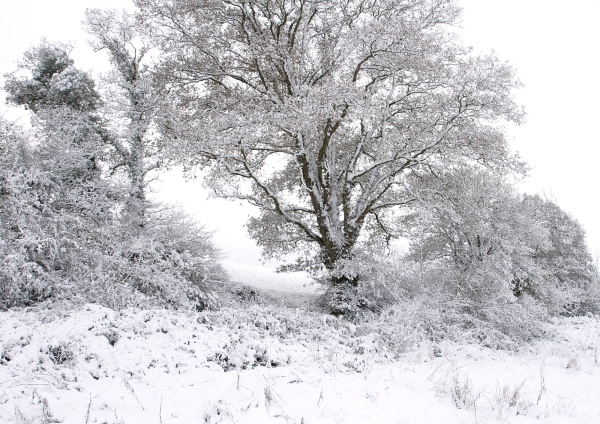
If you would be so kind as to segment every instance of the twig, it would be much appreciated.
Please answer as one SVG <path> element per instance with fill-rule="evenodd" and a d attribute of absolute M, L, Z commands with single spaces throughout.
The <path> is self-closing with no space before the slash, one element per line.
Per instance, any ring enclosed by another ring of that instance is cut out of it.
<path fill-rule="evenodd" d="M 87 410 L 85 422 L 87 424 L 89 424 L 90 417 L 91 413 L 91 409 L 92 399 L 91 392 L 90 395 L 90 399 Z"/>
<path fill-rule="evenodd" d="M 543 371 L 543 369 L 540 369 L 540 376 L 541 380 L 540 383 L 541 385 L 539 394 L 537 400 L 536 405 L 539 405 L 542 395 L 546 393 L 546 389 L 545 380 L 546 375 Z"/>
<path fill-rule="evenodd" d="M 122 379 L 122 380 L 126 388 L 130 391 L 132 395 L 143 410 L 145 411 L 145 409 L 140 402 L 135 393 L 133 388 L 129 383 L 127 379 L 123 378 Z"/>

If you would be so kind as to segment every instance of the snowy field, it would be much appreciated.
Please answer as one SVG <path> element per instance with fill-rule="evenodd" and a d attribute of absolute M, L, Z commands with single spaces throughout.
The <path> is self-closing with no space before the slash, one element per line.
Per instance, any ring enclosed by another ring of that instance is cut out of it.
<path fill-rule="evenodd" d="M 321 292 L 319 288 L 307 274 L 301 272 L 287 273 L 276 273 L 274 269 L 225 261 L 224 260 L 223 264 L 233 283 L 239 283 L 253 288 L 263 295 L 273 299 L 279 300 L 282 305 L 290 307 L 305 308 L 308 310 L 314 310 L 317 298 Z"/>
<path fill-rule="evenodd" d="M 179 313 L 162 310 L 128 310 L 120 313 L 92 304 L 71 312 L 15 309 L 0 313 L 0 422 L 35 423 L 312 423 L 385 423 L 396 424 L 427 423 L 600 423 L 600 365 L 597 350 L 600 345 L 600 323 L 592 317 L 559 319 L 548 326 L 548 339 L 523 347 L 520 352 L 494 351 L 479 346 L 424 342 L 395 358 L 388 354 L 377 344 L 377 338 L 335 318 L 306 311 L 301 302 L 315 296 L 313 287 L 303 275 L 287 276 L 256 267 L 228 263 L 232 280 L 253 286 L 275 297 L 286 295 L 281 302 L 292 307 L 247 304 L 243 309 L 203 313 Z"/>

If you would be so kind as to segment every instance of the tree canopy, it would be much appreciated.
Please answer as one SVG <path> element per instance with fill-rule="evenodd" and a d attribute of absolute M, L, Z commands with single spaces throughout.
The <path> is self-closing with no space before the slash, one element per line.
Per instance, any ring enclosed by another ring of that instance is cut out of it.
<path fill-rule="evenodd" d="M 177 150 L 188 166 L 213 164 L 208 181 L 218 195 L 246 200 L 260 209 L 260 215 L 249 222 L 249 231 L 268 257 L 280 257 L 302 250 L 295 267 L 307 270 L 322 266 L 333 272 L 340 260 L 351 260 L 360 242 L 390 235 L 389 222 L 397 217 L 399 208 L 414 201 L 407 177 L 429 175 L 449 167 L 453 163 L 469 162 L 497 168 L 517 168 L 521 165 L 511 157 L 500 122 L 521 122 L 524 114 L 512 98 L 512 90 L 519 86 L 511 67 L 492 55 L 475 55 L 458 40 L 452 28 L 460 16 L 460 9 L 450 0 L 365 1 L 361 0 L 275 0 L 241 1 L 137 0 L 141 18 L 161 48 L 161 71 L 177 98 L 173 119 L 165 121 L 163 128 L 178 136 Z"/>

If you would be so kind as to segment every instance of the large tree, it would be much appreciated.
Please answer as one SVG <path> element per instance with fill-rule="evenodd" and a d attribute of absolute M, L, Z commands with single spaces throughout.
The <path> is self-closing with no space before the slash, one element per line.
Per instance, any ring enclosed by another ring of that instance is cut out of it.
<path fill-rule="evenodd" d="M 249 231 L 269 258 L 301 251 L 297 265 L 308 269 L 318 264 L 331 272 L 333 286 L 358 282 L 350 273 L 338 272 L 341 264 L 353 260 L 359 243 L 390 232 L 390 218 L 398 215 L 397 210 L 415 199 L 407 183 L 407 176 L 433 173 L 455 162 L 468 161 L 493 166 L 513 166 L 500 122 L 505 121 L 520 122 L 523 115 L 510 94 L 517 84 L 512 68 L 492 55 L 474 55 L 458 41 L 453 28 L 461 12 L 452 0 L 135 0 L 145 24 L 162 48 L 162 71 L 179 99 L 176 112 L 162 127 L 173 132 L 183 142 L 176 145 L 176 154 L 190 159 L 188 165 L 213 163 L 208 181 L 221 196 L 244 199 L 259 208 L 260 215 L 249 222 Z"/>

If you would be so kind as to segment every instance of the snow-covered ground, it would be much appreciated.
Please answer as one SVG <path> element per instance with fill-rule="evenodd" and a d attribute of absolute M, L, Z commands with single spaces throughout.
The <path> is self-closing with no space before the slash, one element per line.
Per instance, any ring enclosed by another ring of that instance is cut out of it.
<path fill-rule="evenodd" d="M 596 350 L 600 345 L 600 321 L 590 317 L 560 319 L 548 326 L 549 339 L 526 346 L 518 353 L 490 350 L 479 346 L 424 342 L 394 359 L 377 347 L 376 338 L 334 318 L 293 308 L 248 305 L 243 309 L 205 313 L 129 310 L 119 313 L 93 304 L 70 312 L 13 309 L 0 314 L 0 422 L 5 423 L 264 423 L 391 423 L 553 423 L 600 424 L 600 361 Z M 240 265 L 241 273 L 232 279 L 242 281 L 263 271 Z M 288 281 L 290 287 L 310 296 L 309 288 L 299 281 Z M 286 280 L 283 274 L 265 278 L 263 289 L 269 291 L 274 278 Z"/>
<path fill-rule="evenodd" d="M 223 266 L 230 276 L 232 281 L 246 285 L 254 288 L 265 295 L 282 301 L 282 303 L 288 306 L 293 307 L 307 308 L 307 310 L 313 310 L 318 298 L 321 293 L 318 286 L 314 282 L 306 273 L 299 272 L 289 273 L 276 273 L 274 269 L 270 268 L 224 261 Z"/>

